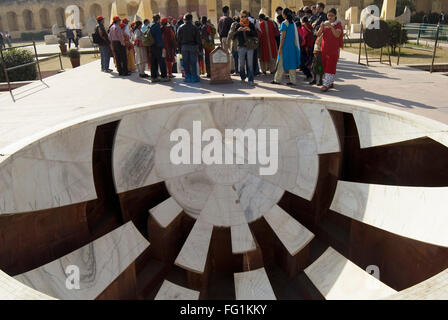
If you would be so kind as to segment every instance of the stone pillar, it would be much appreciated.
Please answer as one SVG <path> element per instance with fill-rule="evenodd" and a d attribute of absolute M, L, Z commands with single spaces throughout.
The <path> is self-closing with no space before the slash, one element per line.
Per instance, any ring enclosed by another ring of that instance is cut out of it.
<path fill-rule="evenodd" d="M 381 19 L 386 20 L 395 20 L 395 16 L 396 10 L 397 0 L 384 0 L 382 9 L 381 14 Z"/>
<path fill-rule="evenodd" d="M 297 12 L 300 8 L 301 7 L 298 7 L 297 3 L 299 2 L 295 0 L 286 0 L 284 1 L 285 3 L 285 7 L 282 8 L 288 7 L 291 11 Z"/>
<path fill-rule="evenodd" d="M 222 7 L 227 6 L 231 9 L 230 6 L 230 0 L 222 0 Z M 219 15 L 222 15 L 222 8 L 217 8 L 219 11 Z"/>
<path fill-rule="evenodd" d="M 337 10 L 338 12 L 338 17 L 341 21 L 342 20 L 346 17 L 344 17 L 345 13 L 349 8 L 350 7 L 349 0 L 341 0 L 340 3 L 340 5 Z"/>
<path fill-rule="evenodd" d="M 118 15 L 117 11 L 117 7 L 116 2 L 115 0 L 112 4 L 111 8 L 110 17 L 110 23 L 114 22 L 113 21 L 113 17 Z"/>
<path fill-rule="evenodd" d="M 279 6 L 285 8 L 286 6 L 285 2 L 282 0 L 272 0 L 271 3 L 271 16 L 274 20 L 275 18 L 275 9 Z"/>
<path fill-rule="evenodd" d="M 351 7 L 346 11 L 345 16 L 345 20 L 346 20 L 349 27 L 353 24 L 358 24 L 360 23 L 359 19 L 360 17 L 359 8 L 357 7 Z"/>
<path fill-rule="evenodd" d="M 261 10 L 265 15 L 269 16 L 271 15 L 270 10 L 271 12 L 269 5 L 269 0 L 261 0 Z"/>
<path fill-rule="evenodd" d="M 206 0 L 207 16 L 211 21 L 213 25 L 217 28 L 217 4 L 216 0 Z"/>
<path fill-rule="evenodd" d="M 6 14 L 0 14 L 0 32 L 4 32 L 4 31 L 8 30 L 8 24 L 6 16 Z M 13 30 L 9 31 L 11 35 L 12 31 Z"/>
<path fill-rule="evenodd" d="M 251 0 L 241 0 L 241 8 L 242 10 L 246 10 L 249 11 L 250 9 L 250 3 L 249 1 Z"/>
<path fill-rule="evenodd" d="M 117 15 L 119 15 L 121 18 L 126 17 L 127 17 L 127 4 L 125 0 L 116 0 L 115 3 L 116 3 Z"/>
<path fill-rule="evenodd" d="M 137 17 L 138 16 L 143 19 L 141 20 L 147 19 L 152 20 L 153 13 L 152 11 L 151 0 L 141 0 L 139 6 L 137 13 Z"/>

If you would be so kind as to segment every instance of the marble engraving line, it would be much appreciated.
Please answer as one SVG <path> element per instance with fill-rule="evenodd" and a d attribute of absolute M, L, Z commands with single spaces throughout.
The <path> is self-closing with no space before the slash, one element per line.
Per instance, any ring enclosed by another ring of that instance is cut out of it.
<path fill-rule="evenodd" d="M 170 135 L 170 142 L 179 141 L 171 147 L 170 156 L 170 160 L 172 164 L 178 165 L 182 164 L 186 165 L 193 164 L 219 165 L 224 164 L 228 165 L 239 164 L 257 164 L 258 159 L 259 175 L 276 175 L 278 168 L 278 146 L 279 142 L 278 133 L 278 129 L 269 129 L 269 146 L 268 144 L 267 129 L 260 129 L 246 128 L 245 130 L 239 129 L 225 129 L 224 138 L 218 129 L 214 128 L 208 128 L 202 132 L 202 126 L 201 121 L 193 121 L 193 138 L 188 130 L 182 128 L 178 128 L 172 131 Z M 245 144 L 246 138 L 249 143 Z M 202 145 L 207 142 L 205 146 Z"/>

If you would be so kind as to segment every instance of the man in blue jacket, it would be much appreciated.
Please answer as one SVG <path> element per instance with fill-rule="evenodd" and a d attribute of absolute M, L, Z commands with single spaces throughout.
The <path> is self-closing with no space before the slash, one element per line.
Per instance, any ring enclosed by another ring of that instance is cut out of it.
<path fill-rule="evenodd" d="M 152 82 L 166 82 L 171 80 L 167 77 L 167 73 L 165 61 L 166 50 L 164 47 L 162 36 L 162 32 L 160 24 L 160 16 L 156 14 L 153 18 L 153 23 L 151 27 L 150 26 L 150 31 L 154 39 L 154 44 L 150 47 L 151 55 L 151 74 Z M 159 66 L 160 68 L 161 78 L 159 78 Z"/>

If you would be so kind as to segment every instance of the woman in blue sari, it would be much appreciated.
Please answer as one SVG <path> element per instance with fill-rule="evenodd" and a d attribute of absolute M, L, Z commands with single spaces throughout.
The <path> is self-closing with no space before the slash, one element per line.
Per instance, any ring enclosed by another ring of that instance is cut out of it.
<path fill-rule="evenodd" d="M 285 8 L 282 14 L 285 19 L 282 23 L 280 29 L 281 37 L 277 61 L 277 70 L 275 74 L 274 81 L 271 83 L 277 84 L 281 84 L 284 72 L 288 70 L 290 81 L 286 84 L 291 85 L 296 85 L 296 69 L 298 69 L 301 64 L 300 50 L 300 46 L 298 32 L 295 24 L 293 20 L 291 9 Z"/>

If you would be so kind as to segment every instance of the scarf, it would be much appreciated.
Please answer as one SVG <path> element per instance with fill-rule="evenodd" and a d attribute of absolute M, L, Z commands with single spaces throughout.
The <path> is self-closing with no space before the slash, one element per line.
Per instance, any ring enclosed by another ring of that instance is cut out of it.
<path fill-rule="evenodd" d="M 247 18 L 241 18 L 240 23 L 241 26 L 244 27 L 249 27 L 250 24 L 250 20 Z"/>
<path fill-rule="evenodd" d="M 300 50 L 300 45 L 298 31 L 296 27 L 294 27 L 294 42 L 296 47 Z M 284 22 L 285 23 L 287 27 L 289 27 L 289 23 L 286 19 Z"/>

